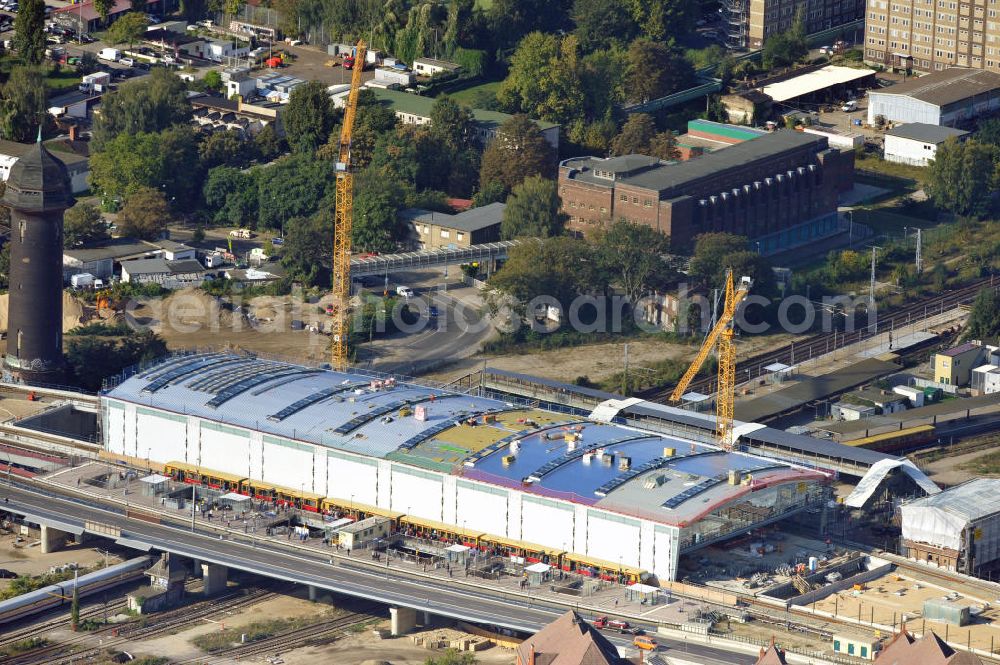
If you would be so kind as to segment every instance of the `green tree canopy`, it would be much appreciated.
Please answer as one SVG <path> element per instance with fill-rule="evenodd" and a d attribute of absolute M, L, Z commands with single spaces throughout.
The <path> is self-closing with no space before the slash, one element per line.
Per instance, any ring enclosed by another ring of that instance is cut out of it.
<path fill-rule="evenodd" d="M 258 215 L 258 192 L 256 180 L 252 174 L 244 173 L 238 169 L 226 166 L 219 166 L 209 170 L 203 190 L 203 197 L 214 223 L 245 227 L 255 226 Z"/>
<path fill-rule="evenodd" d="M 212 133 L 202 140 L 198 148 L 200 159 L 203 167 L 206 171 L 220 165 L 240 167 L 245 167 L 255 158 L 255 145 L 244 137 L 243 133 L 235 130 L 228 130 Z"/>
<path fill-rule="evenodd" d="M 696 237 L 694 250 L 690 264 L 689 273 L 708 288 L 720 288 L 724 281 L 726 270 L 733 267 L 732 257 L 746 251 L 749 243 L 745 237 L 722 232 L 700 234 Z"/>
<path fill-rule="evenodd" d="M 288 143 L 294 150 L 308 152 L 314 151 L 329 139 L 335 123 L 335 110 L 332 101 L 323 84 L 318 81 L 310 81 L 293 89 L 283 117 Z"/>
<path fill-rule="evenodd" d="M 661 256 L 669 250 L 669 238 L 647 225 L 620 220 L 613 223 L 597 235 L 592 242 L 595 248 L 599 267 L 608 275 L 610 282 L 622 290 L 630 303 L 634 303 L 645 293 L 656 285 L 664 282 L 667 273 L 674 275 Z"/>
<path fill-rule="evenodd" d="M 471 111 L 447 96 L 442 96 L 435 101 L 431 111 L 431 132 L 437 138 L 454 154 L 460 151 L 473 147 L 475 140 L 475 129 L 473 117 Z"/>
<path fill-rule="evenodd" d="M 665 160 L 677 159 L 676 139 L 670 131 L 657 133 L 653 118 L 647 114 L 632 114 L 626 122 L 621 131 L 611 142 L 610 148 L 613 155 L 641 154 L 655 157 Z"/>
<path fill-rule="evenodd" d="M 103 25 L 107 24 L 110 13 L 114 6 L 114 0 L 94 0 L 94 9 L 98 14 Z"/>
<path fill-rule="evenodd" d="M 202 172 L 199 166 L 197 140 L 193 130 L 187 126 L 176 126 L 158 133 L 121 133 L 103 146 L 102 150 L 91 155 L 91 185 L 111 198 L 126 198 L 141 187 L 160 188 L 172 205 L 180 208 L 190 208 L 197 203 L 197 193 L 202 189 Z"/>
<path fill-rule="evenodd" d="M 482 188 L 486 188 L 489 183 L 498 182 L 509 192 L 526 178 L 535 175 L 551 178 L 555 175 L 555 156 L 552 148 L 541 134 L 537 124 L 524 115 L 518 114 L 505 121 L 497 131 L 497 135 L 489 144 L 483 154 L 480 172 L 480 183 Z"/>
<path fill-rule="evenodd" d="M 142 37 L 146 30 L 149 23 L 149 19 L 145 14 L 133 11 L 125 14 L 114 21 L 107 31 L 107 40 L 113 44 L 127 44 L 132 45 Z"/>
<path fill-rule="evenodd" d="M 952 137 L 938 147 L 934 160 L 929 163 L 928 178 L 925 190 L 936 205 L 955 214 L 981 217 L 988 212 L 996 178 L 997 147 L 969 140 L 963 143 Z"/>
<path fill-rule="evenodd" d="M 124 206 L 118 216 L 117 223 L 120 233 L 124 236 L 148 240 L 157 239 L 167 227 L 171 219 L 171 213 L 164 194 L 157 189 L 149 187 L 139 187 L 127 199 Z"/>
<path fill-rule="evenodd" d="M 48 121 L 45 76 L 38 67 L 14 67 L 2 91 L 3 98 L 2 103 L 3 114 L 0 123 L 0 132 L 5 139 L 20 142 L 35 140 L 40 123 Z"/>
<path fill-rule="evenodd" d="M 808 45 L 805 34 L 804 18 L 800 12 L 791 28 L 784 32 L 774 34 L 766 39 L 762 53 L 761 60 L 764 70 L 791 65 L 808 54 Z"/>
<path fill-rule="evenodd" d="M 983 288 L 978 294 L 973 304 L 963 336 L 965 339 L 994 340 L 1000 333 L 1000 295 L 991 288 Z"/>
<path fill-rule="evenodd" d="M 99 208 L 91 203 L 83 202 L 78 202 L 64 213 L 64 247 L 69 248 L 75 247 L 89 243 L 102 241 L 109 238 L 107 226 L 101 215 Z"/>
<path fill-rule="evenodd" d="M 512 190 L 503 213 L 501 227 L 501 236 L 505 239 L 524 237 L 543 238 L 560 235 L 565 225 L 566 216 L 560 212 L 561 204 L 556 182 L 536 175 L 526 179 Z"/>
<path fill-rule="evenodd" d="M 664 44 L 646 39 L 637 39 L 629 47 L 625 72 L 625 89 L 628 100 L 634 102 L 644 102 L 671 94 L 684 88 L 694 80 L 694 72 L 690 62 L 674 49 Z"/>
<path fill-rule="evenodd" d="M 46 45 L 44 29 L 45 17 L 45 0 L 25 0 L 19 3 L 19 8 L 14 23 L 14 29 L 13 46 L 23 61 L 29 65 L 38 65 L 43 62 Z"/>
<path fill-rule="evenodd" d="M 506 110 L 525 113 L 534 118 L 563 123 L 584 115 L 586 106 L 577 38 L 572 34 L 561 39 L 554 35 L 535 31 L 524 38 L 511 58 L 510 72 L 497 93 L 497 99 Z"/>
<path fill-rule="evenodd" d="M 315 286 L 328 283 L 329 268 L 332 264 L 333 212 L 325 210 L 309 217 L 296 217 L 289 220 L 286 225 L 285 243 L 282 250 L 281 262 L 291 278 L 311 286 Z"/>
<path fill-rule="evenodd" d="M 383 178 L 364 178 L 357 188 L 354 199 L 354 219 L 352 229 L 352 244 L 357 251 L 380 252 L 392 252 L 395 248 L 395 239 L 399 234 L 397 218 L 397 203 L 401 198 L 399 189 L 393 181 Z"/>
<path fill-rule="evenodd" d="M 102 97 L 101 112 L 95 122 L 92 150 L 99 152 L 104 144 L 120 134 L 136 134 L 142 132 L 159 132 L 175 124 L 188 124 L 192 112 L 184 83 L 176 74 L 165 68 L 153 68 L 150 77 L 126 84 Z"/>
<path fill-rule="evenodd" d="M 151 331 L 131 331 L 126 335 L 115 337 L 104 335 L 95 335 L 67 336 L 65 356 L 70 370 L 70 381 L 88 390 L 95 391 L 100 389 L 104 380 L 139 362 L 148 361 L 165 354 L 167 350 L 164 340 Z"/>
<path fill-rule="evenodd" d="M 572 17 L 576 27 L 575 32 L 584 51 L 589 52 L 607 49 L 615 42 L 628 43 L 637 35 L 638 29 L 625 3 L 620 0 L 575 0 L 572 11 Z"/>
<path fill-rule="evenodd" d="M 334 197 L 335 175 L 329 164 L 303 153 L 282 158 L 269 166 L 253 169 L 258 185 L 258 229 L 282 229 L 286 221 L 293 218 L 311 216 L 324 206 L 324 201 L 332 202 Z"/>

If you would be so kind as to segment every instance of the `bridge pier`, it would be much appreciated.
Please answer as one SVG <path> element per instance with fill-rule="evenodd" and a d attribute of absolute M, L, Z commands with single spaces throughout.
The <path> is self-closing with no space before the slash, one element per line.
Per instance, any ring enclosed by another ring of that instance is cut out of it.
<path fill-rule="evenodd" d="M 44 554 L 54 552 L 64 547 L 67 538 L 70 534 L 64 531 L 50 527 L 42 524 L 40 528 L 41 552 Z"/>
<path fill-rule="evenodd" d="M 193 569 L 192 576 L 197 579 L 197 578 L 201 578 L 203 573 L 201 561 L 196 558 L 192 558 Z"/>
<path fill-rule="evenodd" d="M 416 610 L 404 607 L 390 607 L 391 631 L 392 636 L 399 636 L 404 635 L 412 631 L 416 626 Z"/>
<path fill-rule="evenodd" d="M 224 566 L 216 564 L 201 564 L 202 574 L 204 580 L 203 585 L 203 591 L 205 596 L 210 596 L 225 590 L 227 586 L 227 577 L 228 569 Z"/>
<path fill-rule="evenodd" d="M 313 602 L 317 602 L 318 592 L 318 588 L 312 585 L 308 585 L 308 595 L 309 601 Z"/>

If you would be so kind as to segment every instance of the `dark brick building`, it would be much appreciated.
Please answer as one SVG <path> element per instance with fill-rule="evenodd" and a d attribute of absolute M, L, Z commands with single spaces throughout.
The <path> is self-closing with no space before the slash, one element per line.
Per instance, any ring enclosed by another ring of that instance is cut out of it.
<path fill-rule="evenodd" d="M 837 195 L 853 186 L 854 154 L 828 148 L 827 138 L 784 129 L 685 162 L 670 163 L 638 154 L 606 159 L 580 156 L 560 163 L 559 184 L 563 212 L 570 218 L 569 229 L 584 234 L 619 218 L 645 224 L 671 237 L 671 245 L 676 251 L 690 247 L 696 235 L 707 232 L 724 231 L 746 236 L 766 254 L 807 243 L 837 232 Z"/>

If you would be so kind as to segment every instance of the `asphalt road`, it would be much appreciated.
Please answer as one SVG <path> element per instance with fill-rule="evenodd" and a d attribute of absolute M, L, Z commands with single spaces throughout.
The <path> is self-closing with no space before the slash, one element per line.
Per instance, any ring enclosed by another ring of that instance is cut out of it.
<path fill-rule="evenodd" d="M 459 584 L 447 584 L 410 575 L 402 571 L 383 569 L 371 561 L 336 558 L 326 561 L 303 552 L 293 553 L 271 545 L 222 539 L 198 529 L 192 532 L 180 526 L 158 525 L 128 517 L 119 512 L 76 500 L 65 499 L 20 486 L 3 485 L 0 489 L 3 502 L 0 506 L 5 511 L 26 511 L 38 517 L 79 526 L 90 520 L 119 527 L 124 538 L 152 545 L 154 549 L 173 552 L 209 563 L 217 563 L 282 580 L 313 585 L 353 596 L 367 598 L 392 605 L 403 605 L 445 616 L 459 613 L 478 623 L 510 626 L 525 630 L 537 630 L 566 610 L 503 593 L 490 593 L 482 587 L 469 588 Z M 667 652 L 673 652 L 689 661 L 711 665 L 742 665 L 756 662 L 753 657 L 657 636 L 657 640 Z M 619 648 L 630 644 L 621 636 L 610 636 Z"/>

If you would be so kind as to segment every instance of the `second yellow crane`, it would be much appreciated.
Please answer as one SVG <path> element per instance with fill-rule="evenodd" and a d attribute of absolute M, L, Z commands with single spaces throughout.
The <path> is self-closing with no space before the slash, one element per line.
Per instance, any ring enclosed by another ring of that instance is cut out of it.
<path fill-rule="evenodd" d="M 747 295 L 751 284 L 750 278 L 745 276 L 741 278 L 738 288 L 734 285 L 732 271 L 728 271 L 726 281 L 722 312 L 713 328 L 707 336 L 695 359 L 677 384 L 669 399 L 675 402 L 679 400 L 713 349 L 717 347 L 718 377 L 716 404 L 716 435 L 724 450 L 732 450 L 735 443 L 733 433 L 735 390 L 735 374 L 736 356 L 735 352 L 733 322 L 738 306 Z"/>
<path fill-rule="evenodd" d="M 351 155 L 351 144 L 360 88 L 362 83 L 363 66 L 356 66 L 353 71 L 351 86 L 345 109 L 340 139 L 338 161 L 336 165 L 336 205 L 333 253 L 333 288 L 334 304 L 332 338 L 332 365 L 335 370 L 345 370 L 348 363 L 348 337 L 350 330 L 349 305 L 351 290 L 350 266 L 353 212 L 353 179 Z M 355 62 L 364 64 L 366 55 L 366 43 L 362 40 L 356 44 Z"/>

